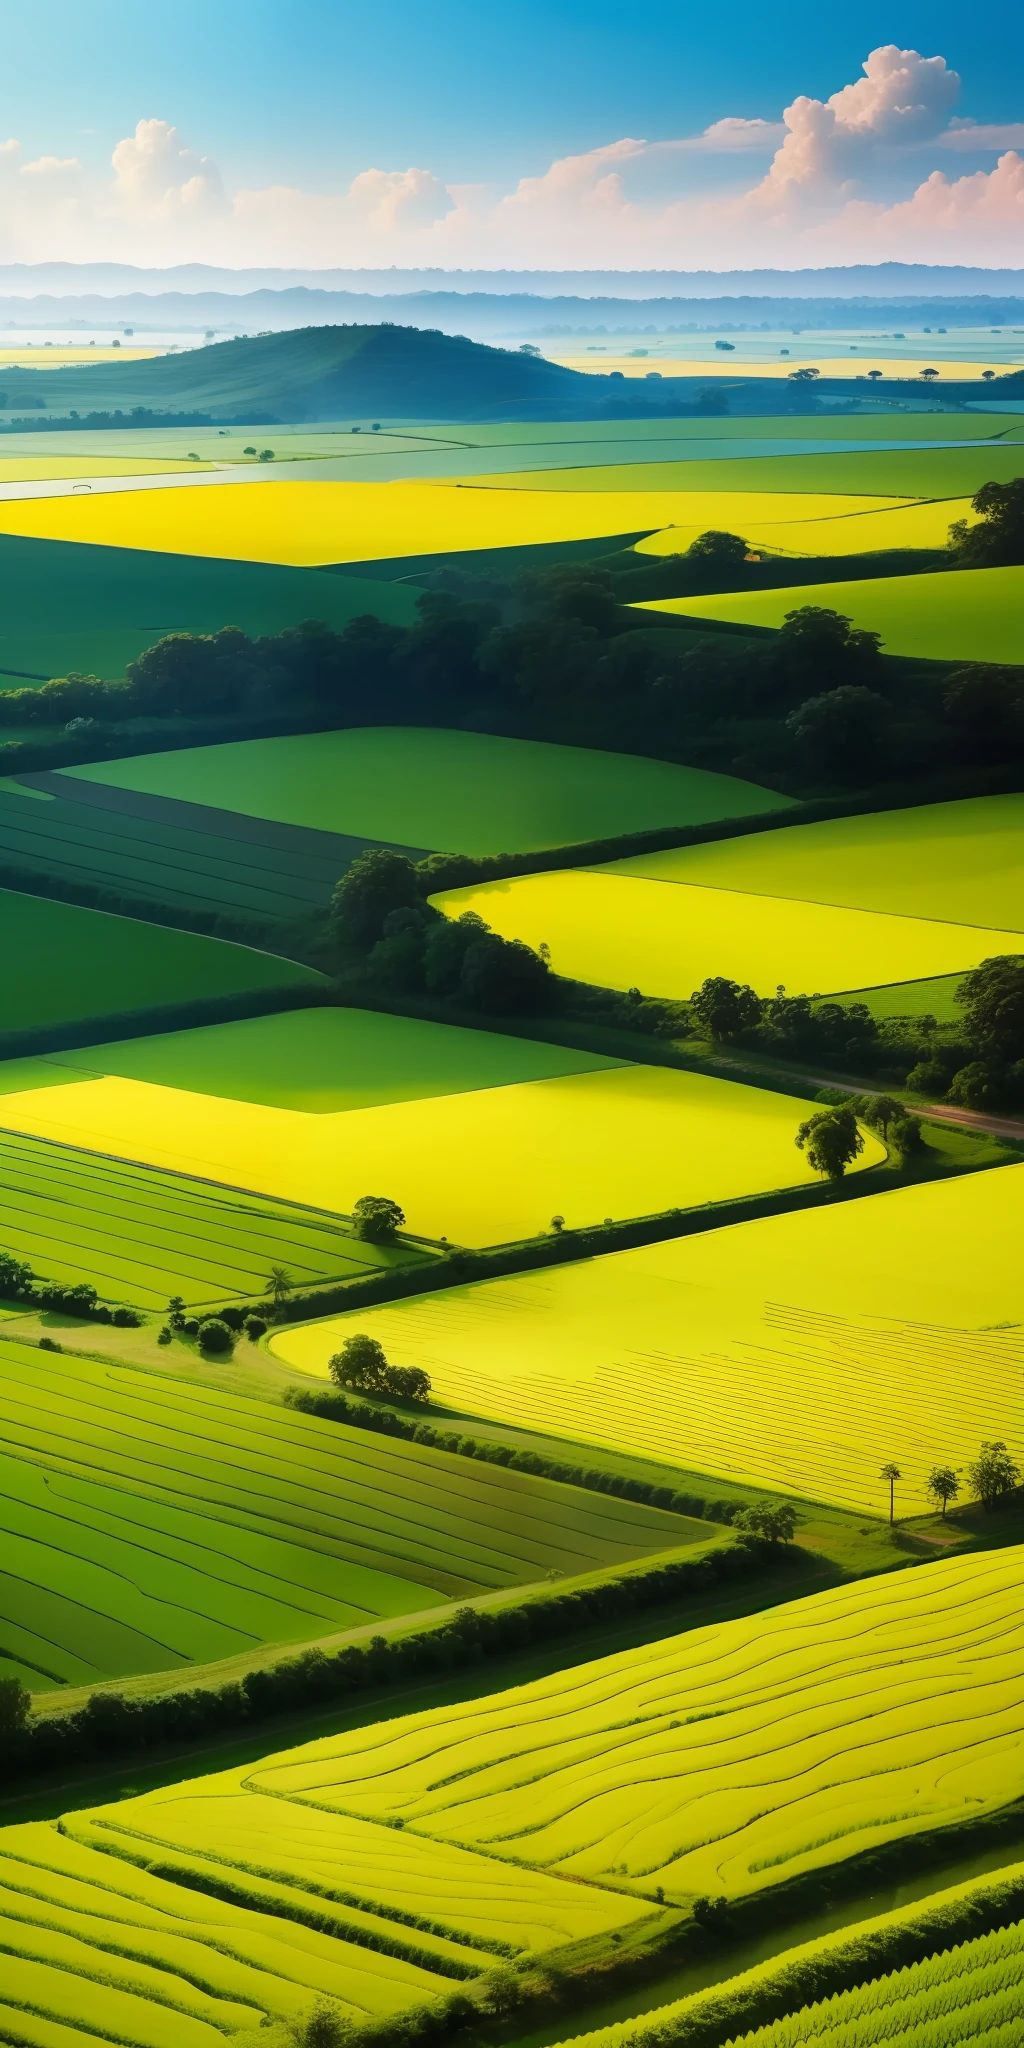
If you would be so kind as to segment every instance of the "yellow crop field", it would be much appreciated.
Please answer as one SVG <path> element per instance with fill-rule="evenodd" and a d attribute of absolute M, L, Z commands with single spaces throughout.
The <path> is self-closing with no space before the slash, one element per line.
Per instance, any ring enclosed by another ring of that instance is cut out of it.
<path fill-rule="evenodd" d="M 1018 1249 L 1024 1224 L 1024 1166 L 1014 1166 L 957 1180 L 916 1186 L 805 1214 L 782 1215 L 537 1274 L 449 1290 L 409 1302 L 277 1331 L 270 1342 L 276 1355 L 303 1372 L 325 1374 L 329 1358 L 352 1327 L 378 1336 L 392 1361 L 427 1368 L 441 1398 L 480 1415 L 879 1515 L 889 1509 L 879 1467 L 891 1459 L 901 1467 L 897 1512 L 924 1513 L 927 1474 L 937 1463 L 965 1467 L 984 1439 L 1004 1438 L 1024 1457 L 1024 1422 L 1020 1399 L 1024 1336 Z"/>
<path fill-rule="evenodd" d="M 0 347 L 0 366 L 48 370 L 67 365 L 92 364 L 99 362 L 117 362 L 125 366 L 166 353 L 165 349 L 141 346 L 72 344 L 63 345 L 46 343 L 33 345 L 24 343 Z"/>
<path fill-rule="evenodd" d="M 824 993 L 963 972 L 994 953 L 1021 951 L 1020 933 L 851 908 L 646 877 L 633 861 L 592 870 L 567 870 L 441 892 L 431 900 L 451 917 L 475 910 L 500 935 L 548 947 L 556 973 L 620 990 L 638 985 L 645 994 L 686 1000 L 708 975 L 724 975 L 752 986 L 765 997 L 782 984 L 792 993 Z M 736 842 L 745 849 L 762 846 L 766 835 Z M 694 851 L 716 855 L 718 846 Z"/>
<path fill-rule="evenodd" d="M 990 950 L 995 951 L 1024 930 L 1024 795 L 1010 794 L 959 800 L 799 826 L 622 860 L 603 872 L 767 897 L 792 899 L 910 919 L 925 919 L 991 928 Z"/>
<path fill-rule="evenodd" d="M 890 501 L 887 505 L 849 511 L 804 512 L 804 497 L 794 494 L 783 517 L 761 517 L 757 512 L 732 518 L 725 530 L 740 532 L 752 545 L 785 555 L 842 556 L 889 549 L 939 549 L 947 546 L 950 524 L 957 520 L 973 524 L 972 500 L 954 498 L 903 505 Z M 637 553 L 662 556 L 683 552 L 706 526 L 690 523 L 659 532 L 637 543 Z"/>
<path fill-rule="evenodd" d="M 206 1779 L 162 1789 L 71 1819 L 74 1835 L 144 1860 L 172 1852 L 209 1869 L 256 1870 L 267 1879 L 406 1911 L 429 1900 L 435 1927 L 538 1949 L 611 1926 L 702 1894 L 749 1895 L 897 1838 L 1005 1806 L 1024 1793 L 1024 1554 L 1019 1546 L 849 1585 L 572 1668 L 515 1689 L 363 1727 Z"/>
<path fill-rule="evenodd" d="M 318 1114 L 119 1076 L 117 1046 L 77 1055 L 75 1064 L 101 1068 L 105 1051 L 115 1071 L 82 1080 L 72 1067 L 47 1061 L 51 1084 L 38 1087 L 38 1062 L 29 1063 L 24 1091 L 18 1088 L 18 1067 L 6 1071 L 3 1116 L 4 1127 L 348 1214 L 363 1193 L 384 1192 L 401 1202 L 412 1234 L 475 1246 L 519 1240 L 545 1230 L 556 1213 L 573 1227 L 801 1184 L 814 1176 L 793 1143 L 801 1106 L 783 1095 L 671 1070 L 626 1065 L 538 1080 Z M 861 1165 L 872 1165 L 883 1155 L 877 1141 L 868 1137 Z"/>
<path fill-rule="evenodd" d="M 156 551 L 310 566 L 452 551 L 500 548 L 632 533 L 696 523 L 696 531 L 741 521 L 755 494 L 642 490 L 597 492 L 508 488 L 504 479 L 465 483 L 266 481 L 254 470 L 251 482 L 229 490 L 164 489 L 148 493 L 8 502 L 0 506 L 0 533 Z M 803 495 L 800 501 L 805 518 L 890 507 L 898 500 Z M 758 494 L 762 518 L 784 518 L 793 501 L 784 493 Z"/>
<path fill-rule="evenodd" d="M 770 361 L 760 358 L 748 359 L 739 349 L 731 358 L 701 354 L 672 356 L 619 354 L 609 351 L 596 362 L 594 352 L 547 353 L 548 359 L 570 369 L 604 375 L 617 371 L 630 378 L 667 377 L 725 377 L 746 382 L 763 377 L 778 379 L 791 377 L 795 365 L 791 357 Z M 876 370 L 889 380 L 919 378 L 924 368 L 939 368 L 939 382 L 950 379 L 978 381 L 993 367 L 992 363 L 915 357 L 876 356 L 859 350 L 842 358 L 829 353 L 807 358 L 808 366 L 818 367 L 822 377 L 863 377 Z"/>
<path fill-rule="evenodd" d="M 128 456 L 31 454 L 23 456 L 0 456 L 0 484 L 28 481 L 60 481 L 65 479 L 170 474 L 179 474 L 184 470 L 207 470 L 215 466 L 208 462 L 190 463 L 181 458 Z"/>

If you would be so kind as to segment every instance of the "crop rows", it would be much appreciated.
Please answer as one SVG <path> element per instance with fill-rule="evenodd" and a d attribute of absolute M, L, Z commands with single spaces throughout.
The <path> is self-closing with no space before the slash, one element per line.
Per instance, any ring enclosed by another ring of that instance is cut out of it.
<path fill-rule="evenodd" d="M 149 897 L 191 910 L 247 914 L 262 917 L 295 917 L 325 903 L 346 859 L 328 846 L 320 860 L 280 846 L 199 829 L 183 807 L 181 823 L 59 798 L 41 801 L 0 790 L 0 859 L 35 873 L 41 871 L 131 898 Z"/>
<path fill-rule="evenodd" d="M 921 2048 L 959 2048 L 960 2043 L 974 2043 L 976 2048 L 1019 2048 L 1024 1997 L 1024 1925 L 1018 1922 L 877 1980 L 805 2008 L 733 2041 L 729 2048 L 821 2048 Z"/>
<path fill-rule="evenodd" d="M 6 1342 L 0 1348 L 0 1515 L 5 1560 L 0 1585 L 0 1653 L 37 1687 L 209 1660 L 272 1641 L 297 1640 L 442 1603 L 446 1599 L 632 1559 L 689 1539 L 689 1527 L 673 1515 L 308 1417 L 290 1410 L 211 1393 L 199 1386 Z"/>
<path fill-rule="evenodd" d="M 672 1465 L 880 1514 L 889 1508 L 879 1466 L 894 1459 L 903 1475 L 895 1497 L 898 1515 L 925 1513 L 927 1474 L 939 1463 L 967 1467 L 984 1439 L 1006 1439 L 1019 1459 L 1024 1449 L 1018 1393 L 1024 1352 L 1014 1260 L 1024 1194 L 1024 1169 L 1013 1166 L 947 1183 L 918 1186 L 812 1213 L 781 1215 L 535 1274 L 451 1289 L 408 1302 L 273 1333 L 272 1348 L 285 1362 L 307 1372 L 325 1371 L 327 1359 L 354 1325 L 380 1338 L 394 1363 L 425 1366 L 443 1398 L 476 1415 L 625 1450 Z"/>
<path fill-rule="evenodd" d="M 839 1589 L 567 1671 L 507 1693 L 330 1738 L 246 1772 L 245 1788 L 335 1815 L 341 1831 L 355 1814 L 506 1860 L 684 1905 L 697 1894 L 754 1892 L 899 1837 L 1005 1805 L 1024 1789 L 1024 1622 L 1021 1605 L 1024 1553 L 1020 1549 L 974 1556 Z M 128 1826 L 150 1801 L 116 1809 Z"/>
<path fill-rule="evenodd" d="M 341 1219 L 203 1181 L 0 1128 L 0 1175 L 3 1249 L 30 1263 L 37 1273 L 51 1279 L 92 1283 L 102 1297 L 160 1310 L 174 1293 L 196 1307 L 261 1296 L 272 1266 L 284 1265 L 298 1288 L 351 1278 L 400 1261 L 395 1254 L 358 1241 Z"/>

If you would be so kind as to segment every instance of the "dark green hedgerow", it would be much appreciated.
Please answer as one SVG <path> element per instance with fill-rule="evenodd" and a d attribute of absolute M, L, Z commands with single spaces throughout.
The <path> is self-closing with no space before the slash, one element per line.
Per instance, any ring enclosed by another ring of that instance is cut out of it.
<path fill-rule="evenodd" d="M 393 1410 L 350 1401 L 340 1392 L 288 1388 L 283 1396 L 285 1404 L 308 1414 L 412 1441 L 451 1453 L 687 1516 L 729 1525 L 743 1502 L 686 1493 L 637 1478 L 566 1463 L 492 1440 L 480 1439 L 402 1416 Z"/>
<path fill-rule="evenodd" d="M 400 1687 L 491 1657 L 566 1638 L 596 1624 L 689 1597 L 699 1600 L 725 1584 L 776 1570 L 789 1553 L 748 1538 L 713 1549 L 697 1559 L 678 1559 L 558 1594 L 530 1595 L 496 1609 L 458 1608 L 443 1626 L 390 1639 L 381 1636 L 328 1653 L 316 1645 L 290 1658 L 252 1670 L 239 1681 L 138 1698 L 97 1689 L 79 1711 L 31 1719 L 9 1735 L 0 1754 L 0 1782 L 14 1783 L 24 1777 L 107 1755 L 122 1756 L 198 1740 L 237 1729 L 254 1730 L 277 1715 L 344 1704 L 362 1690 Z"/>

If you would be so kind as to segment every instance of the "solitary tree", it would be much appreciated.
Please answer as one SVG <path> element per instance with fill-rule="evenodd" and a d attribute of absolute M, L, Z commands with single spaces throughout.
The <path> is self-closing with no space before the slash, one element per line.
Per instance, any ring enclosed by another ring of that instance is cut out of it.
<path fill-rule="evenodd" d="M 292 2048 L 344 2048 L 352 2033 L 352 2028 L 333 2001 L 320 1995 L 305 2016 L 289 2021 L 288 2038 Z"/>
<path fill-rule="evenodd" d="M 890 1508 L 889 1517 L 890 1527 L 894 1522 L 894 1484 L 902 1479 L 901 1469 L 894 1463 L 888 1462 L 881 1469 L 880 1477 L 888 1483 L 890 1492 Z"/>
<path fill-rule="evenodd" d="M 990 1512 L 1015 1492 L 1020 1482 L 1020 1468 L 1009 1452 L 1006 1443 L 1001 1440 L 983 1441 L 978 1457 L 968 1468 L 968 1479 L 973 1493 L 981 1502 L 986 1513 Z"/>
<path fill-rule="evenodd" d="M 761 1021 L 763 1007 L 761 1000 L 749 985 L 743 985 L 724 977 L 708 977 L 689 999 L 698 1022 L 709 1038 L 717 1042 L 725 1042 L 739 1037 Z"/>
<path fill-rule="evenodd" d="M 384 1392 L 387 1388 L 389 1369 L 385 1351 L 380 1342 L 366 1333 L 355 1333 L 344 1341 L 341 1351 L 332 1356 L 329 1362 L 329 1372 L 336 1384 L 372 1393 Z"/>
<path fill-rule="evenodd" d="M 395 1243 L 398 1229 L 405 1221 L 405 1215 L 398 1203 L 389 1198 L 368 1195 L 358 1199 L 353 1212 L 357 1237 L 361 1240 L 379 1245 L 390 1245 Z"/>
<path fill-rule="evenodd" d="M 921 370 L 920 375 L 922 380 L 931 382 L 937 379 L 940 373 L 935 367 L 926 367 Z"/>
<path fill-rule="evenodd" d="M 797 1523 L 797 1510 L 788 1502 L 774 1504 L 763 1502 L 741 1509 L 735 1517 L 733 1526 L 758 1537 L 773 1546 L 791 1542 Z"/>
<path fill-rule="evenodd" d="M 955 1500 L 960 1491 L 960 1482 L 956 1472 L 950 1467 L 938 1467 L 931 1472 L 926 1485 L 926 1490 L 929 1497 L 936 1506 L 941 1505 L 942 1519 L 946 1518 L 948 1504 L 951 1500 Z"/>
<path fill-rule="evenodd" d="M 276 1265 L 271 1268 L 266 1284 L 265 1291 L 272 1298 L 275 1310 L 279 1308 L 291 1293 L 293 1284 L 291 1276 L 287 1268 L 281 1265 Z"/>
<path fill-rule="evenodd" d="M 703 569 L 718 571 L 732 571 L 742 566 L 749 551 L 747 540 L 729 532 L 711 529 L 698 536 L 687 550 L 685 560 Z"/>
<path fill-rule="evenodd" d="M 973 497 L 972 506 L 979 519 L 971 526 L 959 521 L 950 528 L 950 541 L 956 550 L 961 564 L 974 567 L 1010 566 L 1024 563 L 1024 474 L 1006 482 L 987 481 Z"/>
<path fill-rule="evenodd" d="M 873 369 L 868 372 L 868 377 L 870 381 L 878 381 L 882 379 L 884 373 L 879 369 Z"/>
<path fill-rule="evenodd" d="M 804 1150 L 812 1168 L 835 1183 L 841 1182 L 847 1168 L 864 1149 L 864 1138 L 859 1129 L 854 1111 L 848 1105 L 819 1111 L 799 1126 L 795 1142 L 798 1148 Z"/>

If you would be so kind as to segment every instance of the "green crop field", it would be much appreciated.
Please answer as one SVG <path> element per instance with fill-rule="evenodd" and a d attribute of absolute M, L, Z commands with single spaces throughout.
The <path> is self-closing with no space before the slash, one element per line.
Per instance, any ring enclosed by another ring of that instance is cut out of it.
<path fill-rule="evenodd" d="M 633 756 L 433 728 L 360 728 L 183 750 L 67 770 L 62 776 L 235 810 L 251 816 L 419 848 L 480 854 L 527 851 L 669 825 L 686 825 L 783 809 L 791 800 L 730 776 Z"/>
<path fill-rule="evenodd" d="M 659 459 L 600 467 L 600 458 L 583 466 L 503 475 L 502 485 L 513 488 L 595 491 L 697 490 L 787 493 L 832 493 L 900 498 L 952 499 L 972 496 L 987 480 L 1008 481 L 1022 473 L 1024 454 L 1019 446 L 988 443 L 977 447 L 907 449 L 898 447 L 833 452 L 793 452 L 732 456 L 701 462 L 676 463 Z M 768 430 L 768 421 L 734 422 L 750 435 Z M 835 441 L 843 440 L 852 421 L 830 422 Z M 789 418 L 780 424 L 792 436 L 800 423 Z"/>
<path fill-rule="evenodd" d="M 120 679 L 129 661 L 171 631 L 211 632 L 233 623 L 254 635 L 276 633 L 314 617 L 339 630 L 352 618 L 368 612 L 399 625 L 415 621 L 415 593 L 410 588 L 274 565 L 138 551 L 130 547 L 103 547 L 3 533 L 0 539 L 0 678 L 11 688 L 75 671 Z"/>
<path fill-rule="evenodd" d="M 1018 1922 L 847 1992 L 842 1992 L 735 2040 L 729 2048 L 829 2048 L 879 2048 L 896 2040 L 916 2048 L 957 2048 L 960 2043 L 974 2043 L 976 2048 L 1012 2048 L 1021 2036 L 1021 2015 L 1024 2004 L 1024 1925 Z"/>
<path fill-rule="evenodd" d="M 954 660 L 1024 664 L 1024 568 L 942 571 L 925 575 L 869 579 L 709 597 L 669 599 L 633 606 L 637 609 L 777 629 L 788 612 L 807 603 L 833 609 L 852 620 L 857 627 L 879 632 L 886 653 L 945 661 Z"/>
<path fill-rule="evenodd" d="M 982 2048 L 1017 2048 L 1024 1969 L 1024 1923 L 1012 1917 L 1019 1908 L 1023 1867 L 1018 1863 L 787 1949 L 708 1988 L 574 2037 L 560 2048 L 676 2048 L 715 2036 L 727 2048 L 798 2048 L 798 2044 L 822 2044 L 822 2048 L 878 2048 L 891 2041 L 915 2048 L 951 2048 L 967 2040 Z M 887 1972 L 884 1961 L 910 1942 L 921 1951 L 919 1958 Z M 782 2016 L 758 2027 L 757 2019 L 766 2008 L 785 2009 Z M 996 1927 L 958 1940 L 960 1930 L 981 1929 L 990 1917 Z M 844 1988 L 828 1996 L 826 1985 L 845 1978 Z"/>
<path fill-rule="evenodd" d="M 263 1295 L 271 1268 L 284 1266 L 298 1288 L 361 1277 L 384 1267 L 421 1263 L 428 1255 L 409 1246 L 387 1248 L 361 1243 L 342 1218 L 282 1202 L 267 1201 L 247 1192 L 5 1130 L 0 1097 L 0 1246 L 46 1279 L 95 1285 L 101 1299 L 159 1311 L 175 1293 L 194 1311 Z M 36 1074 L 45 1086 L 52 1074 Z"/>
<path fill-rule="evenodd" d="M 899 1464 L 898 1513 L 923 1513 L 927 1475 L 935 1464 L 968 1465 L 984 1439 L 1006 1439 L 1024 1454 L 1019 1390 L 1024 1348 L 1015 1248 L 1024 1222 L 1024 1168 L 1016 1165 L 947 1182 L 909 1188 L 810 1213 L 781 1215 L 535 1274 L 461 1288 L 274 1333 L 271 1349 L 298 1370 L 319 1374 L 351 1327 L 379 1337 L 393 1362 L 425 1366 L 441 1396 L 476 1414 L 875 1514 L 888 1512 L 888 1490 L 878 1477 L 883 1462 Z"/>
<path fill-rule="evenodd" d="M 400 1202 L 413 1235 L 474 1246 L 520 1241 L 549 1231 L 556 1214 L 574 1227 L 808 1184 L 812 1171 L 794 1142 L 799 1107 L 786 1095 L 666 1068 L 625 1063 L 548 1044 L 334 1009 L 297 1013 L 244 1025 L 98 1047 L 0 1068 L 3 1125 L 7 1130 L 211 1180 L 347 1216 L 367 1192 L 383 1192 Z M 859 1166 L 872 1166 L 884 1156 L 877 1140 L 868 1136 Z"/>
<path fill-rule="evenodd" d="M 291 919 L 328 904 L 334 885 L 355 856 L 366 849 L 366 840 L 244 817 L 235 812 L 149 796 L 103 784 L 44 772 L 29 781 L 0 781 L 0 860 L 34 876 L 91 883 L 134 905 L 154 901 L 188 911 L 267 919 Z"/>
<path fill-rule="evenodd" d="M 697 1894 L 746 1895 L 972 1811 L 995 1811 L 1019 1795 L 1024 1661 L 1020 1552 L 1010 1550 L 848 1586 L 601 1660 L 504 1692 L 375 1724 L 116 1803 L 0 1831 L 0 1940 L 6 1953 L 0 2024 L 12 2040 L 48 2048 L 65 2036 L 18 2029 L 70 2024 L 73 2041 L 101 2033 L 134 2048 L 212 2048 L 226 2033 L 307 2014 L 319 1992 L 354 2022 L 443 1998 L 458 1982 L 499 1966 L 665 1924 L 665 1909 L 688 1905 Z M 997 1935 L 970 1955 L 1005 1988 L 1009 1937 Z M 955 1691 L 949 1686 L 949 1641 L 963 1645 Z M 931 1968 L 935 1987 L 950 1978 L 943 1964 Z"/>
<path fill-rule="evenodd" d="M 866 911 L 890 916 L 992 928 L 1002 936 L 1024 927 L 1024 796 L 1012 794 L 872 813 L 808 825 L 775 829 L 758 835 L 620 860 L 603 872 Z"/>
<path fill-rule="evenodd" d="M 770 997 L 782 984 L 792 993 L 822 994 L 863 986 L 960 974 L 994 953 L 1022 951 L 1019 932 L 800 900 L 794 896 L 746 893 L 739 882 L 704 885 L 699 859 L 689 882 L 686 850 L 654 858 L 654 874 L 641 863 L 624 862 L 593 870 L 564 870 L 445 891 L 430 899 L 452 917 L 473 910 L 505 938 L 520 938 L 533 947 L 548 945 L 552 969 L 564 976 L 622 990 L 638 985 L 644 994 L 686 1000 L 707 976 L 725 975 Z M 775 833 L 735 841 L 754 876 L 758 873 L 756 848 L 769 847 Z M 671 872 L 678 861 L 678 879 L 656 879 L 659 863 Z M 707 852 L 712 873 L 717 846 L 692 849 L 697 856 Z M 765 853 L 765 871 L 771 873 L 771 851 Z M 723 875 L 731 856 L 723 851 Z"/>
<path fill-rule="evenodd" d="M 0 945 L 8 962 L 18 970 L 6 974 L 0 999 L 0 1030 L 17 1031 L 188 1001 L 196 998 L 322 983 L 324 977 L 292 961 L 242 946 L 8 890 L 0 890 Z"/>
<path fill-rule="evenodd" d="M 38 1688 L 205 1662 L 274 1642 L 306 1639 L 490 1590 L 594 1569 L 702 1539 L 703 1526 L 672 1514 L 569 1487 L 177 1380 L 6 1340 L 0 1343 L 0 1525 L 4 1555 L 0 1585 L 0 1669 Z"/>
<path fill-rule="evenodd" d="M 365 1726 L 210 1777 L 166 1788 L 65 1820 L 76 1839 L 118 1850 L 141 1863 L 170 1853 L 205 1871 L 253 1871 L 292 1890 L 319 1884 L 372 1908 L 430 1898 L 436 1932 L 539 1946 L 563 1886 L 562 1939 L 708 1894 L 747 1895 L 925 1828 L 1012 1803 L 1024 1786 L 1024 1689 L 1023 1553 L 1019 1548 L 958 1559 L 835 1589 L 563 1671 L 508 1691 Z M 538 1879 L 549 1887 L 550 1917 L 537 1894 L 530 1914 L 522 1897 Z M 956 1688 L 950 1686 L 950 1644 L 957 1644 Z"/>

